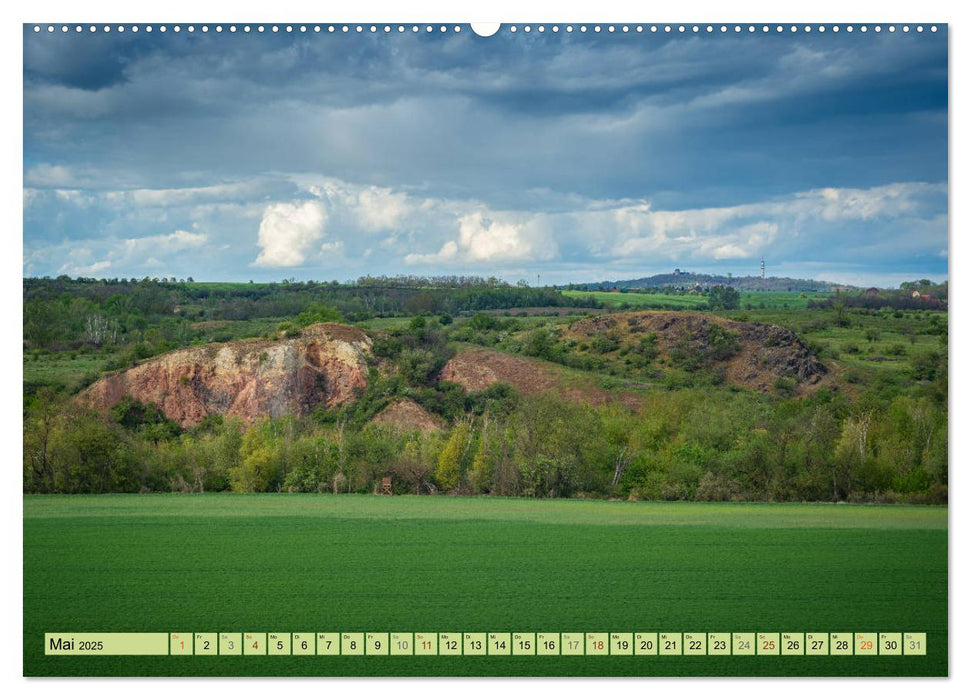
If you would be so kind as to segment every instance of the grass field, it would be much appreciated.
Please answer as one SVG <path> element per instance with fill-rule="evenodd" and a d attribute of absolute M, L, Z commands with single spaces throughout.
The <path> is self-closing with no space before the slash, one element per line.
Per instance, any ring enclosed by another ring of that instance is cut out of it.
<path fill-rule="evenodd" d="M 51 385 L 72 390 L 78 385 L 82 377 L 89 373 L 99 371 L 107 358 L 93 353 L 75 353 L 39 354 L 35 355 L 24 353 L 23 358 L 23 381 L 27 383 Z"/>
<path fill-rule="evenodd" d="M 603 303 L 609 308 L 614 308 L 626 303 L 632 308 L 655 308 L 687 310 L 707 307 L 707 297 L 669 294 L 652 294 L 632 292 L 622 293 L 618 292 L 578 291 L 562 291 L 564 296 L 577 299 L 585 299 L 592 297 L 598 301 Z"/>
<path fill-rule="evenodd" d="M 611 309 L 626 303 L 632 308 L 649 308 L 691 310 L 707 307 L 708 298 L 700 295 L 658 294 L 631 292 L 592 292 L 563 290 L 565 296 L 576 298 L 593 297 Z M 784 308 L 799 309 L 806 309 L 809 300 L 818 300 L 827 298 L 832 294 L 825 292 L 741 292 L 740 303 L 743 309 L 748 306 L 759 308 L 780 309 Z"/>
<path fill-rule="evenodd" d="M 947 509 L 885 506 L 590 502 L 467 498 L 220 494 L 198 495 L 24 496 L 24 674 L 29 675 L 423 675 L 589 675 L 600 676 L 755 675 L 945 675 L 947 671 Z M 927 631 L 929 655 L 920 657 L 44 657 L 43 633 L 54 631 L 789 631 Z"/>

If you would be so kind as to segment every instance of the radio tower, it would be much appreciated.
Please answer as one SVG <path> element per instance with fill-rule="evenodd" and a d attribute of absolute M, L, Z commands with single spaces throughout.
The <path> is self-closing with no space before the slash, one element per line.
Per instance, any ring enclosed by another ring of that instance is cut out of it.
<path fill-rule="evenodd" d="M 764 280 L 765 278 L 765 262 L 763 257 L 760 264 L 761 279 Z"/>

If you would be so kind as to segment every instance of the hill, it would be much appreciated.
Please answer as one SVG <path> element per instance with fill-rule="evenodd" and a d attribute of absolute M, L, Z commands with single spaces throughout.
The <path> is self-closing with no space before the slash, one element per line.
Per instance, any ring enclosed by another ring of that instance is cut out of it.
<path fill-rule="evenodd" d="M 565 338 L 586 346 L 592 351 L 618 360 L 627 354 L 653 355 L 664 364 L 694 371 L 701 369 L 718 372 L 727 384 L 764 392 L 774 390 L 784 382 L 791 382 L 796 393 L 807 393 L 827 376 L 828 370 L 792 331 L 772 324 L 736 321 L 710 315 L 664 312 L 639 312 L 604 315 L 580 320 L 570 326 Z"/>
<path fill-rule="evenodd" d="M 746 276 L 740 277 L 676 271 L 672 273 L 659 274 L 642 278 L 573 285 L 574 289 L 588 290 L 672 288 L 709 287 L 717 285 L 731 286 L 741 291 L 780 291 L 803 292 L 835 291 L 837 289 L 854 289 L 852 287 L 831 282 L 784 277 L 769 277 L 764 279 L 758 276 Z"/>
<path fill-rule="evenodd" d="M 534 497 L 607 497 L 661 500 L 843 500 L 941 503 L 947 500 L 947 312 L 936 308 L 906 309 L 808 305 L 823 293 L 743 293 L 741 309 L 648 311 L 618 304 L 590 313 L 564 293 L 565 304 L 403 315 L 396 308 L 357 327 L 328 322 L 334 311 L 319 303 L 303 308 L 307 289 L 277 289 L 268 308 L 281 315 L 237 318 L 233 298 L 213 299 L 202 316 L 192 307 L 151 306 L 163 287 L 139 282 L 131 296 L 115 292 L 103 302 L 64 294 L 25 305 L 24 490 L 49 493 L 267 491 L 371 493 L 390 476 L 395 493 L 444 493 Z M 697 291 L 653 293 L 598 293 L 598 297 L 704 299 Z"/>
<path fill-rule="evenodd" d="M 248 422 L 289 414 L 305 415 L 319 407 L 331 408 L 351 402 L 366 383 L 366 354 L 371 348 L 370 338 L 358 329 L 336 324 L 316 324 L 303 330 L 299 337 L 276 340 L 260 339 L 211 344 L 173 351 L 143 362 L 133 368 L 107 375 L 82 392 L 81 401 L 95 408 L 109 409 L 127 397 L 144 404 L 156 405 L 166 417 L 184 427 L 195 425 L 211 414 L 237 416 Z"/>

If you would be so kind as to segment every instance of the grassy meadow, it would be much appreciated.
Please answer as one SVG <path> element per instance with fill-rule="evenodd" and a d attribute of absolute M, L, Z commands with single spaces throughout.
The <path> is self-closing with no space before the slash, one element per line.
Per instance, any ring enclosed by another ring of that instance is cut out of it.
<path fill-rule="evenodd" d="M 942 507 L 805 504 L 724 504 L 310 495 L 172 495 L 24 496 L 24 674 L 29 675 L 356 675 L 827 676 L 945 675 L 947 671 L 947 509 Z M 44 657 L 43 633 L 52 631 L 267 631 L 703 631 L 927 631 L 927 657 Z"/>
<path fill-rule="evenodd" d="M 579 299 L 592 297 L 609 309 L 613 309 L 625 304 L 634 309 L 702 310 L 708 307 L 708 297 L 697 294 L 683 294 L 624 292 L 610 292 L 566 290 L 562 292 L 564 296 Z M 805 309 L 810 300 L 823 300 L 833 295 L 828 292 L 754 292 L 742 291 L 740 299 L 741 308 L 749 306 L 757 308 L 782 309 Z"/>

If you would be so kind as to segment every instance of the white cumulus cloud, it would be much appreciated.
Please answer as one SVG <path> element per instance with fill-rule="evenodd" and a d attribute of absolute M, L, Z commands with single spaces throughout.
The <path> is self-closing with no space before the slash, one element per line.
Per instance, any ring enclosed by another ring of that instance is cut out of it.
<path fill-rule="evenodd" d="M 459 230 L 457 239 L 446 241 L 436 254 L 410 254 L 405 257 L 405 262 L 411 264 L 423 264 L 445 262 L 459 262 L 477 264 L 521 262 L 536 260 L 550 260 L 556 256 L 557 248 L 552 236 L 539 215 L 487 215 L 479 210 L 462 216 L 458 220 Z"/>
<path fill-rule="evenodd" d="M 371 231 L 394 230 L 409 213 L 411 209 L 406 194 L 385 188 L 371 187 L 359 192 L 356 213 L 362 228 Z"/>
<path fill-rule="evenodd" d="M 177 230 L 173 233 L 139 238 L 129 238 L 124 240 L 123 244 L 125 257 L 128 258 L 149 253 L 155 254 L 180 252 L 201 247 L 207 242 L 208 238 L 206 234 L 189 232 L 184 230 Z"/>
<path fill-rule="evenodd" d="M 265 210 L 259 227 L 258 242 L 261 251 L 252 265 L 259 267 L 295 267 L 305 263 L 309 254 L 319 247 L 318 242 L 324 237 L 324 230 L 327 220 L 327 214 L 320 202 L 314 201 L 282 203 L 271 204 Z"/>

